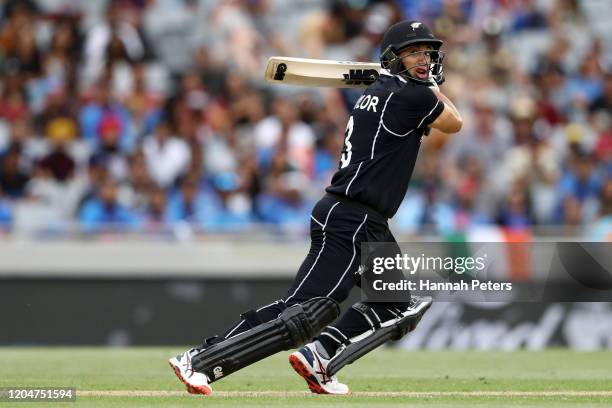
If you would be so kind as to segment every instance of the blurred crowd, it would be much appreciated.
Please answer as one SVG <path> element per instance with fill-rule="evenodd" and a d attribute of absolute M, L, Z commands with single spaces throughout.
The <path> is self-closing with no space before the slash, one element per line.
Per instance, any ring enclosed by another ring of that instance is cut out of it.
<path fill-rule="evenodd" d="M 488 226 L 518 233 L 549 229 L 556 234 L 586 236 L 590 239 L 612 239 L 612 30 L 607 20 L 612 13 L 612 2 L 596 0 L 434 0 L 425 1 L 313 0 L 5 0 L 0 2 L 0 230 L 45 233 L 114 231 L 191 233 L 244 231 L 263 226 L 283 231 L 307 231 L 310 210 L 336 169 L 351 106 L 359 96 L 358 90 L 318 89 L 270 85 L 261 78 L 267 57 L 277 55 L 334 59 L 378 61 L 380 39 L 389 25 L 406 18 L 427 22 L 444 42 L 446 82 L 440 89 L 454 101 L 465 118 L 460 134 L 449 136 L 433 131 L 424 141 L 411 187 L 393 223 L 395 232 L 409 234 L 428 233 L 449 235 Z"/>

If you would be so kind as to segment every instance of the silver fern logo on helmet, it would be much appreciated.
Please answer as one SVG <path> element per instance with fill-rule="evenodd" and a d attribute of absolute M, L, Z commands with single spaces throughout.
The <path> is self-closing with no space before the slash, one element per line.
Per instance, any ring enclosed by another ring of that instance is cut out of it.
<path fill-rule="evenodd" d="M 422 25 L 422 23 L 420 22 L 413 22 L 410 26 L 412 27 L 413 31 L 414 31 Z"/>

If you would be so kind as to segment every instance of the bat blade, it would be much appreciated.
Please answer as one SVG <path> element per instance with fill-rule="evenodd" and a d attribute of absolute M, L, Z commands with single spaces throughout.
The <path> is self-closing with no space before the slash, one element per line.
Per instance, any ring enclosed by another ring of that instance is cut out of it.
<path fill-rule="evenodd" d="M 265 72 L 265 79 L 272 83 L 318 87 L 353 88 L 364 88 L 376 80 L 381 68 L 379 63 L 325 60 L 276 56 L 269 58 Z"/>

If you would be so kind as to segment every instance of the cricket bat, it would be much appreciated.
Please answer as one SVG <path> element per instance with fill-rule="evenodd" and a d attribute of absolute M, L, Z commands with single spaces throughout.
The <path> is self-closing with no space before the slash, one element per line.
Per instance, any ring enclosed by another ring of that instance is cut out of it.
<path fill-rule="evenodd" d="M 379 63 L 340 61 L 274 56 L 268 59 L 265 74 L 265 80 L 274 83 L 315 87 L 358 88 L 365 88 L 377 79 L 381 68 Z"/>

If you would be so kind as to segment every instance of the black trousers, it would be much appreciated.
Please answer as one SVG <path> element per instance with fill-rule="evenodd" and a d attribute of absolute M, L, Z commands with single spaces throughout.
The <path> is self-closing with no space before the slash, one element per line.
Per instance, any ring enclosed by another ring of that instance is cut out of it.
<path fill-rule="evenodd" d="M 324 296 L 329 297 L 339 302 L 343 302 L 354 287 L 360 283 L 359 268 L 361 264 L 362 242 L 383 242 L 396 243 L 385 218 L 373 209 L 341 196 L 326 194 L 315 206 L 312 212 L 310 225 L 311 239 L 310 249 L 283 301 L 286 307 L 315 297 Z M 349 309 L 332 325 L 325 329 L 318 338 L 324 345 L 327 350 L 333 353 L 339 344 L 372 328 L 372 321 L 354 309 Z M 372 302 L 368 305 L 375 310 L 375 318 L 385 321 L 398 316 L 407 306 L 408 302 Z M 282 302 L 278 301 L 255 310 L 259 319 L 263 322 L 275 319 L 282 310 Z M 241 321 L 225 333 L 225 338 L 233 336 L 249 328 L 245 321 Z"/>

